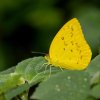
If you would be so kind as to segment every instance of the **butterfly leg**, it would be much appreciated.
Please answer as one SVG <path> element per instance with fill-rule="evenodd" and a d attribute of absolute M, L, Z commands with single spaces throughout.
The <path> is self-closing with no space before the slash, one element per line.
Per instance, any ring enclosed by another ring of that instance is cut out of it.
<path fill-rule="evenodd" d="M 50 71 L 49 78 L 51 75 L 51 66 L 53 65 L 50 65 Z"/>
<path fill-rule="evenodd" d="M 62 71 L 64 70 L 59 66 L 59 67 L 61 70 Z"/>
<path fill-rule="evenodd" d="M 49 64 L 45 63 L 40 67 L 37 69 L 40 70 L 45 66 L 43 65 L 47 65 Z M 37 71 L 37 73 L 38 73 L 38 72 Z"/>
<path fill-rule="evenodd" d="M 46 73 L 46 70 L 49 65 L 48 63 L 45 67 L 44 74 Z"/>

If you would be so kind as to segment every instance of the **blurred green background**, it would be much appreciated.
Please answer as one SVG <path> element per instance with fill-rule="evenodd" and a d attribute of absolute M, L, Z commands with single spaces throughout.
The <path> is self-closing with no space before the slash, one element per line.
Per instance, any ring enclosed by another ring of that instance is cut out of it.
<path fill-rule="evenodd" d="M 57 32 L 62 26 L 63 24 L 69 20 L 74 17 L 78 18 L 82 26 L 83 31 L 86 38 L 91 47 L 93 53 L 93 57 L 95 57 L 98 53 L 100 45 L 100 0 L 0 0 L 0 70 L 3 70 L 15 65 L 22 60 L 30 57 L 37 56 L 37 54 L 33 54 L 32 51 L 43 52 L 48 53 L 49 47 L 51 42 L 53 38 Z"/>

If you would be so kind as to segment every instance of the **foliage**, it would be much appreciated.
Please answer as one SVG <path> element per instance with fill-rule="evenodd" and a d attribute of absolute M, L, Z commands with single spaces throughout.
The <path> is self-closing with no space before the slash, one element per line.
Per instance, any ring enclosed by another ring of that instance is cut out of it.
<path fill-rule="evenodd" d="M 86 70 L 82 71 L 68 70 L 64 70 L 63 68 L 63 72 L 60 68 L 52 67 L 49 66 L 47 62 L 44 58 L 45 57 L 35 57 L 24 60 L 19 63 L 14 67 L 6 71 L 1 72 L 0 75 L 0 96 L 1 100 L 12 100 L 10 99 L 23 100 L 46 100 L 78 100 L 79 97 L 80 99 L 81 100 L 93 100 L 100 99 L 99 91 L 100 91 L 100 69 L 100 54 L 93 59 L 92 60 L 90 64 Z M 50 74 L 50 69 L 51 67 L 51 72 Z M 36 88 L 36 90 L 33 89 Z M 37 86 L 35 85 L 38 84 Z M 31 93 L 30 91 L 31 89 Z"/>
<path fill-rule="evenodd" d="M 4 70 L 10 67 L 15 65 L 22 60 L 28 58 L 35 56 L 37 55 L 30 52 L 33 51 L 48 52 L 48 50 L 50 43 L 57 32 L 65 22 L 75 17 L 78 18 L 81 23 L 82 28 L 86 38 L 88 42 L 92 49 L 93 55 L 94 58 L 98 53 L 98 49 L 100 48 L 100 27 L 99 29 L 100 23 L 100 13 L 99 0 L 91 0 L 91 2 L 86 0 L 77 0 L 35 0 L 37 1 L 31 0 L 8 0 L 10 1 L 4 0 L 0 0 L 0 71 Z"/>

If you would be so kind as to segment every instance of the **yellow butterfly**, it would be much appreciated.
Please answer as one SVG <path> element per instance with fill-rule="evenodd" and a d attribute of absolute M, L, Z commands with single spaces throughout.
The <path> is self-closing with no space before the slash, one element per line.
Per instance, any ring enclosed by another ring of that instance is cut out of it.
<path fill-rule="evenodd" d="M 59 31 L 54 38 L 52 42 L 49 50 L 49 54 L 44 57 L 48 60 L 49 64 L 51 64 L 57 67 L 73 70 L 82 70 L 86 68 L 87 68 L 87 67 L 90 62 L 92 54 L 91 50 L 87 42 L 86 41 L 82 32 L 80 24 L 76 18 L 73 18 L 73 19 L 66 23 Z"/>

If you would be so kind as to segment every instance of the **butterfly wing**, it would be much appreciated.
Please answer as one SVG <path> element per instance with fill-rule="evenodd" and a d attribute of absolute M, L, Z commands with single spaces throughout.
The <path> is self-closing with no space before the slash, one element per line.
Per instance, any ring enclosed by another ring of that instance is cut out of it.
<path fill-rule="evenodd" d="M 49 52 L 49 61 L 52 65 L 57 66 L 59 66 L 63 68 L 70 69 L 75 70 L 73 69 L 81 70 L 86 68 L 89 63 L 91 59 L 91 56 L 92 54 L 89 46 L 85 39 L 81 29 L 81 27 L 77 19 L 75 18 L 71 20 L 64 25 L 59 31 L 54 38 L 51 44 Z"/>

